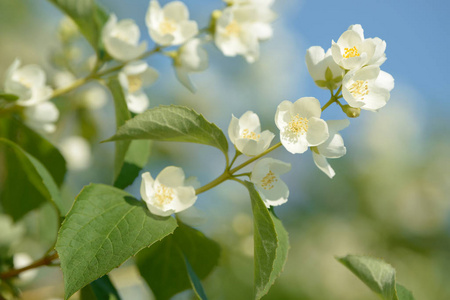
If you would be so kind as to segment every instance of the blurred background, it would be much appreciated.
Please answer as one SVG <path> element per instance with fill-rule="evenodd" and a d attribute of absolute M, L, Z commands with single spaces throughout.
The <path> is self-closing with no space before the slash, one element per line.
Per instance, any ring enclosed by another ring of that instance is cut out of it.
<path fill-rule="evenodd" d="M 381 68 L 395 77 L 395 86 L 388 104 L 377 113 L 363 111 L 342 133 L 347 149 L 347 156 L 330 161 L 337 174 L 332 180 L 315 167 L 309 151 L 301 155 L 291 155 L 281 147 L 270 156 L 292 163 L 292 171 L 283 177 L 290 188 L 289 202 L 275 210 L 289 231 L 291 248 L 284 272 L 264 299 L 288 299 L 321 300 L 325 299 L 376 300 L 376 296 L 334 258 L 348 254 L 364 254 L 383 258 L 397 269 L 397 281 L 412 291 L 417 299 L 450 299 L 450 134 L 450 96 L 448 80 L 450 38 L 449 2 L 444 0 L 426 1 L 350 1 L 276 0 L 273 8 L 278 15 L 272 39 L 261 44 L 261 57 L 255 64 L 247 64 L 242 57 L 226 58 L 211 44 L 206 46 L 211 61 L 208 70 L 191 76 L 198 90 L 194 95 L 176 81 L 170 59 L 163 56 L 153 56 L 147 61 L 161 73 L 158 81 L 147 90 L 152 106 L 172 103 L 190 106 L 226 131 L 232 114 L 239 117 L 247 110 L 255 111 L 261 118 L 262 128 L 277 132 L 274 122 L 276 107 L 283 99 L 292 101 L 305 96 L 314 96 L 325 104 L 330 92 L 316 88 L 307 71 L 304 59 L 307 48 L 318 44 L 327 50 L 351 24 L 362 24 L 366 37 L 379 37 L 387 42 L 387 60 Z M 253 245 L 251 208 L 246 189 L 234 182 L 229 182 L 201 195 L 195 205 L 201 212 L 197 227 L 222 246 L 220 266 L 203 282 L 210 299 L 251 299 L 253 284 Z M 74 160 L 65 181 L 64 192 L 68 211 L 74 198 L 83 186 L 91 182 L 111 184 L 114 145 L 98 143 L 114 133 L 114 111 L 110 94 L 99 84 L 91 84 L 55 102 L 61 110 L 71 111 L 60 118 L 57 132 L 47 138 L 63 150 L 67 136 L 81 136 L 85 139 L 77 149 Z M 46 69 L 49 83 L 54 84 L 58 73 L 57 63 L 63 53 L 83 65 L 93 53 L 82 39 L 67 53 L 58 37 L 58 28 L 63 15 L 45 0 L 1 0 L 0 7 L 0 82 L 4 81 L 4 72 L 17 56 L 24 64 L 37 63 Z M 197 176 L 203 185 L 221 173 L 224 163 L 222 154 L 205 146 L 156 142 L 152 146 L 152 154 L 145 169 L 155 175 L 168 165 L 182 166 L 188 176 Z M 15 240 L 13 249 L 38 259 L 52 243 L 56 232 L 48 223 L 49 207 L 44 207 L 14 226 L 8 217 L 0 215 L 0 244 Z M 62 276 L 58 268 L 44 268 L 19 282 L 24 299 L 63 298 Z M 124 299 L 148 299 L 152 293 L 144 286 L 131 262 L 112 272 L 111 277 Z M 120 19 L 133 18 L 141 28 L 142 39 L 153 45 L 144 26 L 148 0 L 101 0 L 101 4 Z M 206 26 L 213 10 L 224 8 L 222 1 L 185 1 L 200 28 Z M 346 116 L 333 104 L 323 115 L 324 119 L 342 119 Z M 126 190 L 139 197 L 140 179 Z M 192 299 L 191 292 L 183 292 L 174 299 Z"/>

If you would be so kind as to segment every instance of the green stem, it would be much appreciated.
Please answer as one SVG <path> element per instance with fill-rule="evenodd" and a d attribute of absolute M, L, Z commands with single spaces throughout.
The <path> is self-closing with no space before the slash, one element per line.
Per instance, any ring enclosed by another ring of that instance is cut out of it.
<path fill-rule="evenodd" d="M 59 89 L 55 90 L 50 98 L 54 98 L 63 95 L 76 89 L 91 80 L 98 79 L 104 76 L 118 71 L 122 69 L 125 65 L 129 63 L 128 61 L 118 64 L 120 65 L 115 66 L 99 72 L 95 68 L 93 73 L 90 74 L 73 82 L 72 84 L 66 87 Z M 137 58 L 135 59 L 137 60 L 146 58 L 158 52 L 162 49 L 159 45 L 153 49 L 146 52 Z"/>
<path fill-rule="evenodd" d="M 3 273 L 0 274 L 0 279 L 3 280 L 11 278 L 16 276 L 25 271 L 43 266 L 50 265 L 54 263 L 52 262 L 58 258 L 58 255 L 55 251 L 55 253 L 51 255 L 47 255 L 40 259 L 25 267 L 17 269 L 12 269 Z"/>
<path fill-rule="evenodd" d="M 232 169 L 228 169 L 228 168 L 218 177 L 209 183 L 197 189 L 196 190 L 196 195 L 200 194 L 206 191 L 211 189 L 225 181 L 233 178 L 233 174 L 246 166 L 267 154 L 272 151 L 276 149 L 282 145 L 281 142 L 280 142 L 258 155 L 251 158 L 243 163 Z"/>

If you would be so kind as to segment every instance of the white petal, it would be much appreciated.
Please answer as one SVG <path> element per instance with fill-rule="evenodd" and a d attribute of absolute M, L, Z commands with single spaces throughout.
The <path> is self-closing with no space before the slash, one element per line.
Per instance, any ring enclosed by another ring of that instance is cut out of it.
<path fill-rule="evenodd" d="M 150 173 L 151 172 L 146 172 L 141 175 L 141 182 L 140 193 L 142 198 L 145 202 L 149 202 L 149 198 L 152 193 L 153 193 L 153 189 L 154 181 Z"/>
<path fill-rule="evenodd" d="M 262 132 L 260 138 L 258 142 L 258 146 L 257 153 L 259 154 L 263 152 L 268 149 L 272 141 L 275 136 L 276 135 L 268 130 L 266 130 Z"/>
<path fill-rule="evenodd" d="M 364 40 L 364 32 L 362 26 L 360 24 L 357 24 L 349 26 L 348 30 L 351 30 L 355 32 L 360 36 L 361 40 Z"/>
<path fill-rule="evenodd" d="M 181 186 L 185 185 L 184 184 L 185 177 L 183 169 L 182 169 L 178 167 L 170 166 L 165 168 L 158 174 L 158 175 L 155 180 L 155 182 L 159 183 L 167 187 L 175 188 Z"/>
<path fill-rule="evenodd" d="M 247 156 L 254 156 L 258 154 L 258 145 L 257 141 L 250 139 L 244 138 L 240 138 L 235 141 L 235 145 L 238 150 L 242 153 Z"/>
<path fill-rule="evenodd" d="M 311 76 L 314 80 L 323 80 L 324 78 L 324 70 L 318 66 L 321 61 L 325 58 L 325 52 L 323 48 L 319 46 L 315 46 L 311 47 L 307 50 L 305 58 L 308 70 Z"/>
<path fill-rule="evenodd" d="M 322 143 L 328 139 L 329 135 L 327 123 L 324 120 L 317 118 L 314 117 L 309 119 L 308 126 L 308 130 L 306 134 L 306 138 L 309 146 L 316 146 Z"/>
<path fill-rule="evenodd" d="M 274 185 L 272 189 L 267 189 L 267 190 L 257 185 L 257 189 L 262 199 L 266 205 L 267 207 L 272 206 L 278 206 L 287 202 L 289 194 L 289 190 L 287 186 L 283 181 L 279 180 L 274 184 Z"/>
<path fill-rule="evenodd" d="M 281 142 L 286 149 L 287 150 L 291 153 L 295 154 L 298 153 L 303 153 L 308 150 L 308 142 L 305 135 L 298 135 L 289 131 L 283 130 L 285 131 L 281 131 L 280 138 Z"/>
<path fill-rule="evenodd" d="M 133 93 L 128 93 L 126 96 L 126 100 L 128 108 L 131 112 L 137 113 L 141 113 L 145 111 L 149 106 L 149 100 L 146 94 L 142 91 L 138 91 Z"/>
<path fill-rule="evenodd" d="M 178 80 L 188 89 L 193 93 L 197 92 L 196 91 L 196 87 L 193 84 L 189 76 L 189 75 L 188 71 L 184 68 L 175 66 L 175 73 Z"/>
<path fill-rule="evenodd" d="M 328 158 L 337 158 L 341 157 L 346 154 L 346 147 L 344 146 L 344 142 L 342 137 L 339 133 L 335 133 L 325 142 L 317 147 L 318 150 L 320 154 Z"/>
<path fill-rule="evenodd" d="M 291 115 L 296 116 L 294 115 L 299 114 L 299 117 L 304 117 L 308 119 L 315 117 L 319 118 L 321 114 L 321 108 L 319 100 L 313 97 L 303 97 L 299 99 L 293 104 L 291 111 Z"/>
<path fill-rule="evenodd" d="M 333 178 L 335 174 L 335 172 L 329 164 L 326 158 L 322 155 L 318 154 L 313 151 L 311 151 L 313 156 L 313 159 L 317 167 L 322 171 L 328 176 L 331 178 Z"/>
<path fill-rule="evenodd" d="M 293 103 L 289 101 L 285 100 L 278 105 L 277 110 L 275 116 L 275 122 L 278 129 L 283 130 L 291 119 L 292 117 L 290 113 Z"/>
<path fill-rule="evenodd" d="M 247 129 L 251 132 L 254 132 L 258 134 L 260 133 L 260 122 L 259 118 L 257 114 L 251 111 L 248 111 L 243 114 L 239 120 L 239 125 L 241 132 L 245 129 Z"/>
<path fill-rule="evenodd" d="M 387 90 L 390 91 L 394 88 L 394 78 L 389 73 L 382 71 L 380 71 L 378 76 L 375 82 L 376 86 Z"/>
<path fill-rule="evenodd" d="M 175 197 L 174 201 L 173 201 L 168 205 L 173 208 L 175 212 L 179 212 L 184 210 L 192 206 L 196 202 L 197 198 L 195 194 L 195 189 L 191 186 L 182 186 L 174 189 Z"/>
<path fill-rule="evenodd" d="M 189 13 L 188 9 L 184 3 L 180 1 L 173 1 L 166 4 L 163 9 L 164 16 L 169 19 L 177 22 L 187 20 L 189 19 Z"/>
<path fill-rule="evenodd" d="M 240 138 L 240 134 L 239 121 L 233 114 L 228 129 L 228 133 L 230 140 L 234 145 L 236 140 L 236 139 Z"/>

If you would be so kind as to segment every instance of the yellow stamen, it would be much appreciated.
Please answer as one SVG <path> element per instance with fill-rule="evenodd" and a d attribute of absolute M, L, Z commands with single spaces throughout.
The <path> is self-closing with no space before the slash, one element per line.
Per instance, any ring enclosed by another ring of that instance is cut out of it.
<path fill-rule="evenodd" d="M 357 49 L 355 45 L 354 47 L 350 48 L 344 48 L 344 51 L 343 58 L 358 57 L 360 56 L 360 54 Z"/>
<path fill-rule="evenodd" d="M 302 135 L 308 131 L 308 122 L 309 122 L 307 118 L 299 117 L 299 114 L 295 115 L 297 116 L 292 117 L 291 121 L 288 124 L 288 130 L 296 134 L 300 134 Z"/>
<path fill-rule="evenodd" d="M 176 31 L 177 27 L 175 23 L 171 20 L 167 19 L 165 19 L 160 23 L 159 28 L 162 34 L 170 34 Z"/>
<path fill-rule="evenodd" d="M 359 80 L 357 80 L 350 86 L 349 91 L 355 98 L 362 98 L 359 100 L 364 100 L 364 96 L 368 95 L 369 94 L 368 83 L 367 81 Z"/>
<path fill-rule="evenodd" d="M 142 87 L 143 82 L 141 76 L 137 75 L 129 75 L 127 76 L 128 82 L 128 91 L 131 93 L 133 93 L 141 89 Z"/>
<path fill-rule="evenodd" d="M 234 35 L 238 35 L 240 33 L 241 29 L 240 25 L 234 20 L 232 20 L 225 28 L 225 34 L 229 36 Z"/>
<path fill-rule="evenodd" d="M 156 190 L 155 196 L 156 204 L 161 207 L 170 203 L 174 198 L 174 193 L 173 189 L 165 186 L 161 184 L 156 189 Z"/>
<path fill-rule="evenodd" d="M 273 188 L 274 186 L 274 184 L 273 183 L 278 181 L 278 180 L 273 172 L 269 170 L 269 171 L 266 175 L 261 181 L 261 185 L 265 190 L 269 190 Z"/>
<path fill-rule="evenodd" d="M 19 82 L 23 85 L 28 88 L 31 88 L 32 86 L 32 81 L 28 80 L 26 79 L 28 78 L 23 77 L 19 77 Z"/>
<path fill-rule="evenodd" d="M 241 138 L 245 138 L 254 140 L 258 141 L 260 138 L 260 134 L 256 134 L 255 132 L 251 131 L 248 130 L 250 129 L 244 129 L 241 135 Z"/>

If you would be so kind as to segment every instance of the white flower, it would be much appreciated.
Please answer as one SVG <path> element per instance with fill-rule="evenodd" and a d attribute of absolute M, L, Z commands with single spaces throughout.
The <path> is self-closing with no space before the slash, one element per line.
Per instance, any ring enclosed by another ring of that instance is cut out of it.
<path fill-rule="evenodd" d="M 91 151 L 90 146 L 87 140 L 81 137 L 77 136 L 66 137 L 63 141 L 61 141 L 59 149 L 60 149 L 66 161 L 68 169 L 76 171 L 85 169 L 89 167 L 91 160 Z"/>
<path fill-rule="evenodd" d="M 320 119 L 321 111 L 320 103 L 316 98 L 310 97 L 299 98 L 294 104 L 289 101 L 284 101 L 278 106 L 275 117 L 275 122 L 280 132 L 280 138 L 283 145 L 292 154 L 305 152 L 309 146 L 316 146 L 324 142 L 329 136 L 328 127 L 325 121 Z"/>
<path fill-rule="evenodd" d="M 32 263 L 34 262 L 30 255 L 26 254 L 28 253 L 19 252 L 19 253 L 14 254 L 13 259 L 14 268 L 19 269 L 28 266 Z M 33 280 L 36 276 L 39 270 L 35 269 L 31 269 L 19 274 L 19 279 L 25 282 Z"/>
<path fill-rule="evenodd" d="M 180 82 L 187 88 L 192 92 L 195 92 L 195 87 L 191 81 L 188 73 L 193 72 L 200 72 L 205 70 L 208 66 L 208 55 L 206 51 L 201 47 L 201 40 L 196 38 L 190 40 L 185 44 L 180 47 L 175 58 L 174 63 L 176 75 Z"/>
<path fill-rule="evenodd" d="M 106 103 L 108 98 L 108 95 L 103 86 L 97 85 L 92 85 L 94 86 L 90 86 L 87 90 L 85 90 L 80 98 L 80 102 L 79 102 L 81 106 L 88 109 L 95 110 L 102 108 Z"/>
<path fill-rule="evenodd" d="M 238 5 L 232 6 L 226 8 L 216 22 L 215 39 L 216 46 L 222 51 L 225 56 L 230 56 L 243 55 L 246 59 L 248 63 L 253 63 L 259 58 L 259 40 L 265 40 L 272 37 L 273 31 L 269 23 L 275 18 L 269 9 L 263 9 L 253 5 Z"/>
<path fill-rule="evenodd" d="M 74 74 L 68 71 L 58 71 L 54 76 L 53 80 L 54 82 L 55 87 L 58 89 L 64 88 L 70 86 L 75 80 L 76 82 L 76 78 Z"/>
<path fill-rule="evenodd" d="M 143 42 L 139 44 L 140 35 L 140 31 L 134 20 L 130 19 L 125 19 L 117 22 L 117 17 L 113 14 L 111 14 L 102 31 L 102 40 L 107 52 L 114 58 L 121 61 L 127 61 L 135 59 L 142 55 L 147 50 L 147 43 Z"/>
<path fill-rule="evenodd" d="M 119 74 L 119 81 L 125 92 L 126 101 L 128 106 L 129 110 L 135 113 L 141 113 L 147 109 L 149 105 L 149 100 L 147 96 L 142 89 L 154 83 L 157 79 L 159 75 L 157 71 L 153 68 L 149 67 L 147 63 L 143 61 L 135 61 L 126 65 Z"/>
<path fill-rule="evenodd" d="M 15 59 L 11 66 L 7 70 L 5 83 L 3 92 L 16 95 L 20 98 L 14 103 L 21 106 L 31 106 L 48 100 L 51 96 L 53 91 L 50 87 L 45 84 L 46 80 L 46 73 L 37 65 L 28 65 L 20 67 L 21 63 L 19 59 Z"/>
<path fill-rule="evenodd" d="M 168 2 L 161 10 L 161 8 L 157 0 L 151 0 L 146 17 L 146 24 L 148 28 L 150 36 L 157 44 L 164 46 L 178 45 L 182 44 L 199 33 L 198 32 L 197 22 L 189 20 L 189 11 L 185 4 L 179 1 Z"/>
<path fill-rule="evenodd" d="M 323 143 L 315 147 L 311 147 L 314 162 L 318 168 L 331 178 L 334 177 L 335 173 L 331 166 L 330 166 L 326 158 L 339 158 L 346 154 L 346 147 L 344 146 L 344 142 L 341 135 L 337 132 L 349 126 L 350 123 L 348 119 L 342 120 L 332 120 L 326 121 L 329 129 L 329 138 Z"/>
<path fill-rule="evenodd" d="M 328 49 L 326 53 L 322 47 L 318 46 L 313 46 L 307 50 L 305 58 L 308 70 L 311 76 L 315 82 L 320 88 L 333 90 L 337 88 L 340 84 L 344 75 L 344 70 L 337 64 L 335 62 L 331 54 L 331 49 Z"/>
<path fill-rule="evenodd" d="M 380 66 L 386 59 L 385 53 L 386 45 L 385 41 L 378 38 L 371 38 L 365 39 L 363 30 L 360 24 L 352 25 L 341 35 L 336 44 L 333 40 L 331 49 L 333 58 L 334 58 L 335 62 L 345 69 L 350 70 L 356 69 L 364 66 L 365 65 L 375 65 Z"/>
<path fill-rule="evenodd" d="M 250 156 L 255 156 L 267 150 L 274 136 L 274 134 L 268 130 L 261 132 L 259 116 L 251 111 L 247 111 L 238 119 L 232 115 L 232 119 L 229 125 L 228 132 L 229 137 L 232 143 L 235 145 L 236 149 L 245 155 Z"/>
<path fill-rule="evenodd" d="M 140 192 L 142 199 L 146 202 L 147 206 L 151 213 L 161 216 L 167 216 L 185 210 L 193 205 L 197 198 L 194 187 L 188 184 L 185 180 L 185 176 L 182 169 L 174 166 L 169 166 L 162 170 L 154 180 L 149 172 L 143 173 Z"/>
<path fill-rule="evenodd" d="M 287 202 L 289 194 L 288 186 L 278 177 L 282 174 L 289 172 L 291 169 L 291 165 L 282 161 L 270 158 L 263 158 L 255 164 L 251 174 L 251 182 L 253 182 L 262 199 L 267 207 L 272 206 L 277 206 Z"/>
<path fill-rule="evenodd" d="M 59 111 L 55 105 L 49 101 L 45 101 L 47 102 L 40 103 L 33 106 L 29 106 L 24 108 L 23 112 L 24 122 L 29 126 L 37 131 L 44 133 L 53 133 L 56 129 L 55 123 L 59 117 Z"/>
<path fill-rule="evenodd" d="M 344 98 L 351 107 L 359 108 L 372 111 L 376 111 L 386 104 L 390 97 L 390 92 L 394 87 L 394 78 L 389 74 L 383 71 L 381 71 L 379 67 L 375 65 L 367 66 L 358 70 L 348 72 L 344 77 L 342 87 L 342 94 Z"/>

